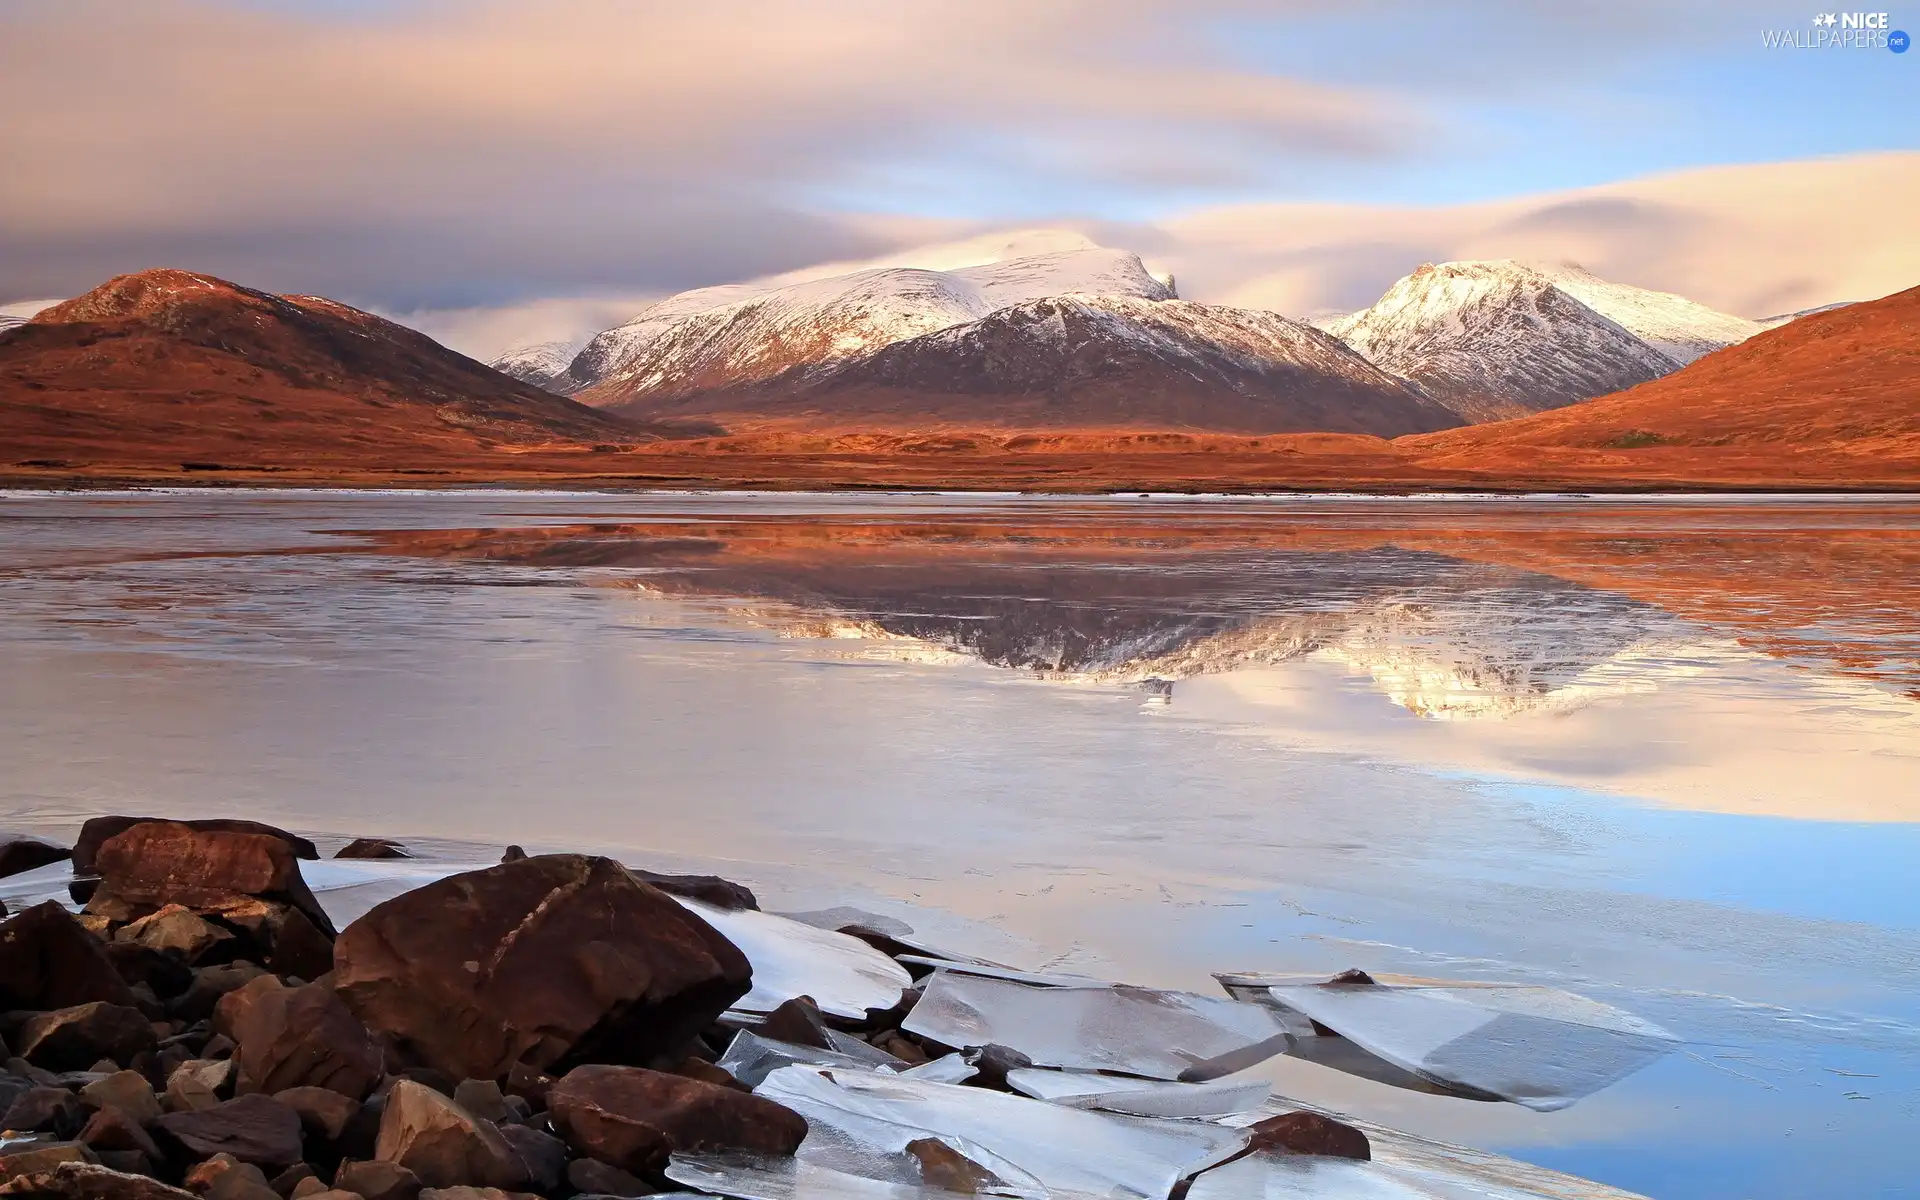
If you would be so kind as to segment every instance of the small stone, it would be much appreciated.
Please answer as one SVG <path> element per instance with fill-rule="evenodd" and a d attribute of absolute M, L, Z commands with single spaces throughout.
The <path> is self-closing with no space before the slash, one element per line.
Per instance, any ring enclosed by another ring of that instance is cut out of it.
<path fill-rule="evenodd" d="M 919 1065 L 930 1061 L 929 1055 L 920 1045 L 897 1030 L 886 1030 L 873 1036 L 870 1040 L 870 1045 L 910 1064 Z"/>
<path fill-rule="evenodd" d="M 675 1075 L 640 1068 L 590 1065 L 573 1069 L 554 1086 L 550 1098 L 553 1124 L 574 1151 L 639 1175 L 659 1172 L 672 1152 L 739 1152 L 791 1156 L 808 1130 L 800 1114 L 763 1098 Z"/>
<path fill-rule="evenodd" d="M 327 1184 L 318 1180 L 311 1166 L 304 1161 L 284 1170 L 268 1182 L 272 1190 L 282 1197 L 289 1197 L 302 1182 L 310 1181 L 316 1185 L 311 1191 L 327 1190 Z"/>
<path fill-rule="evenodd" d="M 450 1098 L 410 1079 L 396 1082 L 386 1100 L 374 1157 L 406 1167 L 426 1186 L 451 1187 L 467 1182 L 482 1186 L 516 1187 L 526 1182 L 526 1171 L 519 1157 L 495 1125 L 469 1113 Z"/>
<path fill-rule="evenodd" d="M 295 1110 L 264 1095 L 245 1095 L 200 1111 L 169 1113 L 156 1120 L 156 1127 L 199 1158 L 227 1152 L 240 1161 L 264 1167 L 284 1168 L 303 1160 L 302 1125 Z"/>
<path fill-rule="evenodd" d="M 536 1194 L 485 1187 L 461 1185 L 442 1189 L 424 1189 L 420 1194 L 421 1200 L 542 1200 Z"/>
<path fill-rule="evenodd" d="M 935 1138 L 919 1138 L 907 1143 L 905 1151 L 919 1162 L 923 1182 L 929 1187 L 965 1194 L 978 1194 L 985 1190 L 1004 1186 L 1003 1181 L 992 1171 Z"/>
<path fill-rule="evenodd" d="M 505 1102 L 505 1097 L 498 1083 L 491 1080 L 468 1079 L 460 1082 L 453 1090 L 452 1097 L 457 1103 L 474 1115 L 496 1123 L 506 1119 L 508 1113 Z"/>
<path fill-rule="evenodd" d="M 95 1112 L 77 1136 L 77 1140 L 93 1148 L 96 1152 L 119 1151 L 135 1151 L 143 1154 L 150 1160 L 159 1160 L 162 1156 L 160 1149 L 139 1122 L 118 1108 L 106 1107 Z"/>
<path fill-rule="evenodd" d="M 776 1007 L 755 1031 L 762 1037 L 791 1044 L 831 1050 L 832 1046 L 822 1014 L 812 998 L 804 995 L 787 1000 Z"/>
<path fill-rule="evenodd" d="M 193 964 L 234 938 L 233 933 L 217 926 L 181 905 L 171 904 L 122 927 L 113 934 L 113 941 L 138 945 L 174 956 L 182 962 Z"/>
<path fill-rule="evenodd" d="M 518 1156 L 529 1186 L 535 1191 L 546 1192 L 558 1188 L 563 1179 L 568 1160 L 567 1145 L 560 1139 L 524 1125 L 507 1125 L 498 1127 L 500 1133 Z"/>
<path fill-rule="evenodd" d="M 1318 1113 L 1307 1111 L 1297 1111 L 1263 1120 L 1249 1127 L 1251 1152 L 1272 1151 L 1292 1154 L 1339 1157 L 1367 1161 L 1371 1159 L 1370 1144 L 1365 1134 L 1352 1126 Z"/>
<path fill-rule="evenodd" d="M 713 875 L 680 875 L 664 874 L 643 870 L 633 870 L 633 874 L 644 882 L 670 894 L 697 900 L 727 911 L 758 910 L 757 899 L 752 891 L 743 885 Z"/>
<path fill-rule="evenodd" d="M 29 835 L 10 833 L 0 833 L 0 879 L 71 858 L 71 849 Z"/>
<path fill-rule="evenodd" d="M 1005 1091 L 1011 1090 L 1006 1082 L 1008 1072 L 1015 1069 L 1024 1069 L 1033 1067 L 1032 1060 L 1020 1051 L 1000 1044 L 989 1044 L 984 1046 L 967 1048 L 966 1061 L 976 1068 L 977 1074 L 967 1081 L 968 1085 Z"/>
<path fill-rule="evenodd" d="M 154 1159 L 142 1151 L 134 1150 L 97 1150 L 96 1155 L 101 1165 L 123 1175 L 152 1176 L 156 1174 Z"/>
<path fill-rule="evenodd" d="M 51 1070 L 77 1070 L 103 1058 L 119 1064 L 158 1044 L 150 1022 L 138 1009 L 114 1004 L 96 1002 L 41 1013 L 25 1022 L 20 1033 L 20 1054 L 33 1064 Z"/>
<path fill-rule="evenodd" d="M 274 1093 L 274 1099 L 292 1108 L 301 1118 L 302 1125 L 310 1137 L 316 1137 L 328 1143 L 338 1142 L 362 1106 L 358 1101 L 332 1089 L 313 1086 L 301 1086 Z"/>
<path fill-rule="evenodd" d="M 372 859 L 376 860 L 407 859 L 414 857 L 401 843 L 385 838 L 364 837 L 353 840 L 335 854 L 335 859 Z"/>
<path fill-rule="evenodd" d="M 752 1089 L 747 1087 L 725 1069 L 703 1059 L 688 1057 L 671 1069 L 671 1074 L 749 1093 Z"/>
<path fill-rule="evenodd" d="M 44 1132 L 62 1136 L 70 1136 L 77 1132 L 87 1119 L 85 1108 L 72 1093 L 61 1087 L 35 1087 L 17 1097 L 0 1122 L 0 1127 L 22 1132 Z"/>
<path fill-rule="evenodd" d="M 203 1111 L 220 1103 L 231 1078 L 233 1069 L 230 1060 L 193 1059 L 180 1064 L 168 1076 L 163 1107 L 172 1112 Z"/>
<path fill-rule="evenodd" d="M 192 1194 L 137 1174 L 116 1171 L 104 1165 L 69 1162 L 58 1165 L 49 1172 L 21 1176 L 0 1188 L 0 1194 L 31 1197 L 35 1200 L 192 1200 Z"/>
<path fill-rule="evenodd" d="M 567 1168 L 567 1180 L 577 1192 L 589 1195 L 605 1195 L 623 1197 L 639 1197 L 653 1194 L 656 1189 L 634 1175 L 617 1167 L 589 1158 L 580 1158 L 572 1161 Z"/>
<path fill-rule="evenodd" d="M 506 847 L 501 859 L 502 863 L 511 863 L 525 860 L 529 857 L 526 851 L 519 845 L 513 844 Z"/>
<path fill-rule="evenodd" d="M 268 1197 L 281 1200 L 259 1167 L 239 1161 L 229 1154 L 221 1153 L 195 1165 L 186 1174 L 184 1182 L 187 1189 L 210 1200 L 264 1200 Z"/>
<path fill-rule="evenodd" d="M 262 968 L 251 963 L 233 963 L 219 966 L 202 967 L 194 971 L 191 985 L 172 1004 L 172 1014 L 178 1018 L 192 1022 L 209 1019 L 215 1011 L 219 1001 L 227 994 L 266 974 Z"/>
<path fill-rule="evenodd" d="M 216 1014 L 216 1028 L 225 1020 L 225 1032 L 236 1041 L 237 1090 L 275 1092 L 306 1086 L 325 1087 L 355 1100 L 364 1098 L 382 1078 L 385 1055 L 371 1034 L 331 988 L 316 984 L 295 988 L 264 986 L 273 976 L 265 976 L 224 998 Z"/>
<path fill-rule="evenodd" d="M 136 1071 L 127 1070 L 117 1072 L 80 1088 L 80 1094 L 84 1101 L 95 1108 L 117 1107 L 142 1125 L 162 1115 L 162 1108 L 148 1080 Z"/>
<path fill-rule="evenodd" d="M 89 1163 L 97 1161 L 91 1149 L 81 1142 L 58 1142 L 31 1146 L 0 1154 L 0 1181 L 13 1179 L 18 1176 L 38 1174 L 51 1171 L 61 1163 L 72 1162 Z"/>
<path fill-rule="evenodd" d="M 331 1191 L 326 1184 L 314 1177 L 309 1176 L 296 1183 L 286 1194 L 288 1200 L 305 1200 L 309 1197 L 326 1194 Z"/>
<path fill-rule="evenodd" d="M 422 1188 L 420 1180 L 410 1171 L 396 1163 L 378 1160 L 366 1161 L 342 1161 L 335 1175 L 334 1187 L 360 1196 L 367 1200 L 416 1200 Z"/>

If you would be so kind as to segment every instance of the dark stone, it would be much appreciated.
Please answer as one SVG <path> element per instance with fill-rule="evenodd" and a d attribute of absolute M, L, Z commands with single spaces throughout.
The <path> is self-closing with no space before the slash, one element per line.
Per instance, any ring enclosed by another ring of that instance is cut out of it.
<path fill-rule="evenodd" d="M 159 1130 L 185 1148 L 196 1159 L 225 1153 L 242 1162 L 279 1170 L 303 1160 L 302 1128 L 300 1116 L 292 1108 L 261 1094 L 240 1096 L 204 1110 L 164 1114 L 155 1123 Z"/>
<path fill-rule="evenodd" d="M 224 948 L 230 955 L 234 934 L 179 905 L 167 905 L 116 930 L 112 940 L 116 943 L 128 943 L 164 953 L 193 966 Z"/>
<path fill-rule="evenodd" d="M 227 1024 L 224 1030 L 238 1045 L 233 1057 L 238 1071 L 236 1092 L 277 1092 L 308 1086 L 327 1088 L 357 1101 L 364 1098 L 384 1075 L 384 1055 L 370 1033 L 331 989 L 316 983 L 297 988 L 262 988 Z M 251 993 L 258 982 L 229 995 L 221 1007 Z"/>
<path fill-rule="evenodd" d="M 50 1172 L 21 1176 L 0 1187 L 0 1195 L 28 1196 L 38 1200 L 194 1200 L 193 1194 L 171 1187 L 149 1177 L 116 1171 L 104 1165 L 68 1162 L 60 1164 Z"/>
<path fill-rule="evenodd" d="M 224 996 L 267 974 L 262 968 L 250 963 L 234 963 L 194 970 L 192 984 L 171 1004 L 172 1014 L 183 1020 L 194 1022 L 210 1019 Z"/>
<path fill-rule="evenodd" d="M 448 1073 L 433 1067 L 411 1066 L 400 1072 L 401 1077 L 411 1080 L 451 1098 L 458 1089 L 458 1081 Z"/>
<path fill-rule="evenodd" d="M 633 873 L 643 881 L 667 893 L 693 899 L 727 911 L 750 910 L 758 911 L 757 899 L 752 891 L 743 885 L 713 875 L 686 875 L 664 874 L 634 868 Z"/>
<path fill-rule="evenodd" d="M 137 1150 L 99 1150 L 95 1153 L 101 1165 L 124 1175 L 151 1176 L 156 1175 L 155 1164 L 156 1160 L 144 1152 Z"/>
<path fill-rule="evenodd" d="M 103 1059 L 122 1064 L 158 1042 L 151 1023 L 137 1008 L 97 1002 L 42 1013 L 25 1022 L 20 1031 L 20 1054 L 32 1064 L 53 1071 L 81 1070 Z"/>
<path fill-rule="evenodd" d="M 335 859 L 371 859 L 378 860 L 414 858 L 402 844 L 387 838 L 356 838 L 335 854 Z"/>
<path fill-rule="evenodd" d="M 1356 968 L 1351 968 L 1327 980 L 1322 986 L 1371 986 L 1377 983 L 1366 971 Z"/>
<path fill-rule="evenodd" d="M 269 1181 L 269 1185 L 275 1193 L 284 1198 L 291 1196 L 297 1186 L 306 1180 L 317 1180 L 317 1175 L 309 1163 L 301 1162 L 291 1166 Z M 323 1183 L 320 1188 L 311 1190 L 326 1190 Z"/>
<path fill-rule="evenodd" d="M 634 1175 L 619 1168 L 590 1158 L 579 1158 L 569 1163 L 566 1172 L 567 1181 L 579 1194 L 627 1197 L 639 1197 L 653 1194 L 655 1189 Z"/>
<path fill-rule="evenodd" d="M 869 1038 L 870 1045 L 909 1064 L 919 1065 L 930 1061 L 930 1057 L 920 1045 L 898 1030 L 885 1030 Z M 1004 1079 L 1004 1069 L 1000 1075 Z"/>
<path fill-rule="evenodd" d="M 1315 1112 L 1297 1111 L 1259 1121 L 1248 1129 L 1251 1136 L 1249 1152 L 1269 1151 L 1303 1155 L 1330 1156 L 1367 1161 L 1371 1159 L 1370 1144 L 1364 1133 L 1349 1125 Z"/>
<path fill-rule="evenodd" d="M 316 1138 L 326 1143 L 336 1143 L 342 1138 L 362 1107 L 359 1101 L 329 1088 L 314 1086 L 299 1086 L 275 1093 L 273 1098 L 293 1109 L 299 1116 L 309 1138 Z"/>
<path fill-rule="evenodd" d="M 5 878 L 72 857 L 70 849 L 27 835 L 0 832 L 0 878 Z"/>
<path fill-rule="evenodd" d="M 738 1152 L 791 1156 L 808 1131 L 802 1116 L 768 1099 L 671 1074 L 630 1067 L 592 1065 L 575 1068 L 556 1084 L 549 1095 L 554 1126 L 576 1152 L 636 1174 L 658 1173 L 672 1152 Z"/>
<path fill-rule="evenodd" d="M 195 1165 L 185 1173 L 184 1183 L 187 1189 L 210 1200 L 267 1200 L 277 1196 L 259 1166 L 238 1161 L 231 1154 L 221 1153 Z"/>
<path fill-rule="evenodd" d="M 505 1096 L 498 1083 L 490 1080 L 469 1080 L 459 1082 L 450 1094 L 456 1103 L 474 1115 L 498 1124 L 509 1117 Z"/>
<path fill-rule="evenodd" d="M 98 1153 L 110 1151 L 129 1151 L 143 1153 L 151 1162 L 163 1156 L 152 1138 L 135 1118 L 120 1108 L 109 1106 L 96 1111 L 77 1136 L 77 1140 L 91 1147 Z"/>
<path fill-rule="evenodd" d="M 670 1073 L 687 1078 L 744 1091 L 752 1091 L 723 1068 L 700 1058 L 690 1056 L 671 1069 Z"/>
<path fill-rule="evenodd" d="M 97 1157 L 90 1148 L 79 1142 L 44 1142 L 26 1146 L 19 1146 L 0 1154 L 0 1181 L 20 1176 L 49 1172 L 62 1163 L 73 1162 L 91 1163 L 97 1161 Z"/>
<path fill-rule="evenodd" d="M 832 1049 L 832 1044 L 822 1015 L 813 998 L 804 995 L 782 1002 L 767 1016 L 755 1032 L 763 1037 L 796 1045 L 825 1049 Z"/>
<path fill-rule="evenodd" d="M 66 1088 L 41 1086 L 32 1088 L 17 1098 L 0 1120 L 0 1127 L 22 1132 L 43 1132 L 69 1138 L 78 1132 L 87 1119 L 86 1107 Z"/>
<path fill-rule="evenodd" d="M 1004 1182 L 994 1172 L 935 1138 L 919 1138 L 907 1143 L 905 1151 L 919 1162 L 923 1182 L 929 1187 L 965 1194 L 978 1194 L 994 1187 L 1004 1187 Z"/>
<path fill-rule="evenodd" d="M 976 1068 L 977 1075 L 965 1082 L 969 1085 L 1001 1090 L 1011 1090 L 1006 1082 L 1008 1072 L 1014 1069 L 1027 1069 L 1033 1066 L 1032 1060 L 1017 1049 L 997 1044 L 989 1044 L 982 1047 L 966 1047 L 966 1061 Z"/>
<path fill-rule="evenodd" d="M 332 934 L 332 925 L 305 884 L 293 851 L 283 839 L 261 833 L 195 829 L 183 823 L 146 821 L 100 843 L 93 863 L 102 884 L 86 906 L 89 912 L 125 921 L 176 903 L 201 914 L 252 910 L 260 900 L 276 901 L 298 907 L 322 933 Z"/>
<path fill-rule="evenodd" d="M 117 1108 L 142 1124 L 157 1118 L 163 1111 L 149 1080 L 135 1070 L 125 1070 L 82 1086 L 80 1096 L 84 1103 L 98 1109 Z"/>
<path fill-rule="evenodd" d="M 496 1126 L 467 1112 L 450 1098 L 409 1079 L 396 1082 L 386 1100 L 375 1155 L 378 1160 L 400 1164 L 417 1176 L 424 1187 L 452 1187 L 464 1184 L 486 1187 L 516 1188 L 527 1182 L 526 1170 L 518 1155 Z"/>
<path fill-rule="evenodd" d="M 231 832 L 271 836 L 287 844 L 297 858 L 316 860 L 319 856 L 312 842 L 273 826 L 253 821 L 229 819 L 208 819 L 181 821 L 153 817 L 107 816 L 90 819 L 84 824 L 71 852 L 76 876 L 97 874 L 96 861 L 99 849 L 110 839 L 144 822 L 155 822 L 181 824 L 198 831 Z"/>
<path fill-rule="evenodd" d="M 420 1180 L 410 1171 L 395 1163 L 377 1160 L 365 1161 L 344 1161 L 336 1172 L 333 1183 L 336 1189 L 352 1192 L 368 1200 L 416 1200 L 422 1187 Z"/>
<path fill-rule="evenodd" d="M 500 1134 L 519 1158 L 529 1186 L 533 1191 L 548 1192 L 558 1188 L 564 1179 L 568 1159 L 567 1146 L 562 1140 L 524 1125 L 506 1124 L 497 1127 Z"/>
<path fill-rule="evenodd" d="M 134 1000 L 128 983 L 109 960 L 103 943 L 86 930 L 57 902 L 49 901 L 29 908 L 0 924 L 0 1010 L 51 1010 L 98 1001 L 130 1007 Z"/>
<path fill-rule="evenodd" d="M 246 932 L 257 960 L 263 961 L 272 973 L 311 981 L 332 970 L 333 941 L 331 933 L 323 933 L 303 911 L 288 903 L 256 899 L 246 904 L 234 906 L 221 913 L 222 918 Z"/>
<path fill-rule="evenodd" d="M 516 1063 L 508 1070 L 503 1088 L 508 1095 L 523 1098 L 536 1111 L 544 1111 L 548 1105 L 548 1095 L 555 1081 L 554 1077 L 522 1063 Z"/>
<path fill-rule="evenodd" d="M 130 986 L 146 986 L 160 999 L 172 1000 L 184 994 L 191 986 L 195 978 L 194 969 L 179 958 L 140 944 L 125 942 L 109 942 L 101 945 L 105 956 L 122 979 Z"/>
<path fill-rule="evenodd" d="M 462 1078 L 499 1079 L 517 1062 L 540 1070 L 585 1061 L 637 1064 L 673 1054 L 748 990 L 752 970 L 744 955 L 711 926 L 610 859 L 565 855 L 531 858 L 441 880 L 384 902 L 353 923 L 335 945 L 335 987 L 370 1029 L 392 1035 L 415 1059 Z"/>
<path fill-rule="evenodd" d="M 506 847 L 502 857 L 502 863 L 509 863 L 523 861 L 529 857 L 526 851 L 515 843 Z"/>

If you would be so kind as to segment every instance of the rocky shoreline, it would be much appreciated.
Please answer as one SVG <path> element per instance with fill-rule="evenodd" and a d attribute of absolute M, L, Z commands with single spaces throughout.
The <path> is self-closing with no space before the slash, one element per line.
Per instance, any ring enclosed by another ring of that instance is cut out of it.
<path fill-rule="evenodd" d="M 70 861 L 69 900 L 35 903 L 0 924 L 0 1195 L 142 1200 L 478 1200 L 679 1194 L 786 1200 L 818 1196 L 1221 1197 L 1240 1195 L 1622 1196 L 1532 1168 L 1488 1174 L 1485 1157 L 1268 1101 L 1266 1087 L 1226 1078 L 1276 1053 L 1299 1053 L 1405 1087 L 1553 1109 L 1634 1069 L 1619 1047 L 1642 1032 L 1601 1017 L 1614 1073 L 1493 1089 L 1470 1071 L 1433 1071 L 1332 1031 L 1345 1003 L 1422 998 L 1356 973 L 1323 982 L 1304 1000 L 1286 980 L 1223 976 L 1224 999 L 1028 973 L 922 945 L 904 925 L 851 909 L 784 917 L 763 913 L 749 888 L 718 877 L 656 874 L 593 855 L 507 853 L 498 865 L 426 879 L 379 900 L 339 928 L 301 869 L 320 857 L 311 840 L 259 822 L 107 816 L 87 821 L 71 847 L 0 834 L 0 879 Z M 402 844 L 358 838 L 334 857 L 367 861 L 408 859 Z M 1546 1058 L 1571 1045 L 1540 1024 Z"/>

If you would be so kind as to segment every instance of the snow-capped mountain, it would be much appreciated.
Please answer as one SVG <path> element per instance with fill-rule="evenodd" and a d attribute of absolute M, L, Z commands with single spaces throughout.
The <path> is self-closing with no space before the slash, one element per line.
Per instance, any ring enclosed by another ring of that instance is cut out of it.
<path fill-rule="evenodd" d="M 560 340 L 544 342 L 509 350 L 487 364 L 494 369 L 533 386 L 565 395 L 563 383 L 572 360 L 580 348 L 580 342 Z"/>
<path fill-rule="evenodd" d="M 1382 369 L 1409 382 L 1468 421 L 1486 421 L 1554 408 L 1631 387 L 1679 369 L 1680 361 L 1574 295 L 1575 290 L 1585 292 L 1676 344 L 1694 336 L 1698 326 L 1675 317 L 1676 308 L 1659 302 L 1660 293 L 1643 293 L 1582 275 L 1578 281 L 1505 260 L 1427 264 L 1395 284 L 1373 307 L 1326 323 L 1325 328 Z"/>
<path fill-rule="evenodd" d="M 1150 274 L 1137 256 L 1122 251 L 1091 247 L 1018 257 L 946 271 L 888 266 L 772 287 L 744 284 L 701 289 L 667 298 L 620 326 L 597 335 L 575 359 L 563 387 L 600 406 L 751 385 L 792 368 L 846 358 L 915 336 L 975 320 L 999 308 L 1047 296 L 1074 293 L 1129 295 L 1155 300 L 1172 298 L 1171 286 Z"/>
<path fill-rule="evenodd" d="M 1678 295 L 1607 281 L 1575 264 L 1529 264 L 1546 276 L 1562 291 L 1611 320 L 1683 366 L 1711 352 L 1742 342 L 1765 329 L 1762 323 L 1724 313 Z"/>
<path fill-rule="evenodd" d="M 1857 302 L 1851 301 L 1844 301 L 1762 318 L 1756 324 L 1762 329 L 1772 329 L 1792 322 L 1801 318 L 1846 308 Z"/>
<path fill-rule="evenodd" d="M 702 393 L 670 392 L 660 385 L 614 410 L 629 415 L 705 415 L 884 426 L 1159 427 L 1262 433 L 1325 431 L 1393 435 L 1455 426 L 1454 415 L 1369 363 L 1335 338 L 1269 312 L 1120 295 L 1071 294 L 1003 306 L 976 320 L 893 342 L 870 352 L 792 368 L 761 387 Z"/>

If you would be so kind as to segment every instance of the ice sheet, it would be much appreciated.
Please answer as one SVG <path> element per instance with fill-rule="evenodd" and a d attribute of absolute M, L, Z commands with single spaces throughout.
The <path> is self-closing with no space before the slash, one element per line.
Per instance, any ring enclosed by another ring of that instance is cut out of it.
<path fill-rule="evenodd" d="M 967 1057 L 959 1052 L 945 1055 L 923 1064 L 899 1071 L 902 1076 L 929 1082 L 956 1084 L 966 1082 L 978 1074 L 978 1067 L 967 1061 Z"/>
<path fill-rule="evenodd" d="M 749 910 L 725 911 L 682 896 L 674 899 L 697 914 L 741 949 L 753 966 L 752 990 L 729 1012 L 753 1018 L 770 1012 L 784 1001 L 803 995 L 811 997 L 823 1013 L 854 1019 L 863 1018 L 869 1008 L 892 1009 L 913 980 L 901 965 L 858 939 L 768 913 Z"/>
<path fill-rule="evenodd" d="M 1164 1198 L 1179 1179 L 1238 1153 L 1247 1143 L 1244 1131 L 1207 1123 L 1159 1121 L 1067 1108 L 991 1090 L 928 1082 L 878 1072 L 816 1069 L 796 1065 L 774 1072 L 754 1092 L 798 1111 L 810 1125 L 798 1155 L 802 1160 L 844 1169 L 857 1163 L 870 1178 L 894 1171 L 895 1182 L 912 1177 L 896 1169 L 908 1142 L 934 1136 L 991 1169 L 1017 1191 L 1025 1183 L 1048 1192 Z"/>
<path fill-rule="evenodd" d="M 709 1193 L 749 1200 L 953 1200 L 957 1193 L 911 1184 L 888 1182 L 842 1173 L 797 1159 L 750 1156 L 693 1155 L 674 1153 L 665 1171 L 669 1179 Z"/>
<path fill-rule="evenodd" d="M 1670 1032 L 1619 1009 L 1557 989 L 1507 984 L 1377 981 L 1371 984 L 1277 983 L 1259 992 L 1269 1003 L 1332 1030 L 1361 1050 L 1417 1077 L 1469 1096 L 1510 1101 L 1540 1111 L 1557 1111 L 1612 1084 L 1672 1051 L 1680 1043 Z M 1339 1057 L 1314 1053 L 1315 1045 L 1330 1039 L 1301 1037 L 1305 1057 L 1340 1067 Z M 1228 984 L 1236 990 L 1254 991 L 1243 977 Z"/>
<path fill-rule="evenodd" d="M 1197 1177 L 1187 1193 L 1187 1200 L 1486 1200 L 1523 1195 L 1504 1191 L 1494 1192 L 1468 1184 L 1403 1177 L 1400 1172 L 1380 1164 L 1309 1156 L 1256 1154 L 1210 1170 Z"/>
<path fill-rule="evenodd" d="M 1187 993 L 1118 986 L 1037 986 L 1012 980 L 940 970 L 927 981 L 925 993 L 902 1025 L 907 1031 L 955 1048 L 999 1043 L 1022 1052 L 1036 1065 L 1083 1071 L 1110 1071 L 1156 1079 L 1196 1081 L 1218 1078 L 1284 1052 L 1292 1042 L 1277 1012 L 1265 1006 Z"/>
<path fill-rule="evenodd" d="M 1008 1085 L 1022 1094 L 1069 1107 L 1101 1110 L 1150 1117 L 1181 1118 L 1211 1118 L 1252 1111 L 1267 1101 L 1271 1088 L 1266 1081 L 1188 1083 L 1133 1079 L 1088 1073 L 1037 1069 L 1018 1069 L 1008 1072 Z"/>
<path fill-rule="evenodd" d="M 773 1071 L 788 1065 L 803 1064 L 827 1067 L 872 1067 L 884 1064 L 906 1064 L 871 1047 L 866 1047 L 867 1055 L 860 1056 L 765 1038 L 749 1030 L 741 1030 L 734 1037 L 716 1064 L 747 1086 L 755 1087 Z"/>

